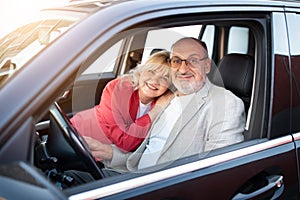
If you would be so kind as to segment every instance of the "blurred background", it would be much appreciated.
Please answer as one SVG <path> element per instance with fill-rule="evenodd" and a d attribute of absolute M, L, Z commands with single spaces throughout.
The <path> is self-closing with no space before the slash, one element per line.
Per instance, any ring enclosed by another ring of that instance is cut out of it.
<path fill-rule="evenodd" d="M 68 0 L 0 0 L 0 38 L 1 38 L 19 26 L 29 21 L 30 21 L 35 17 L 36 17 L 39 10 L 44 8 L 60 6 L 65 4 L 70 1 Z"/>

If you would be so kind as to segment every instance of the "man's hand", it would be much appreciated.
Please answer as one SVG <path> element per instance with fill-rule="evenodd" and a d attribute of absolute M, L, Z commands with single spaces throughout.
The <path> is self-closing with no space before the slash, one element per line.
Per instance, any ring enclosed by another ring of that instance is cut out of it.
<path fill-rule="evenodd" d="M 99 141 L 92 138 L 91 137 L 83 136 L 84 139 L 88 145 L 88 146 L 90 149 L 92 154 L 95 158 L 99 158 L 101 160 L 111 160 L 113 155 L 113 150 L 111 145 L 109 144 L 104 144 Z"/>

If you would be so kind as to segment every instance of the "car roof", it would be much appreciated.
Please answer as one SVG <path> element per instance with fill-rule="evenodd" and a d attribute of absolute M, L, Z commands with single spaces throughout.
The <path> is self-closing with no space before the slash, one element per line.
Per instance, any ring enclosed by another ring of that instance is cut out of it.
<path fill-rule="evenodd" d="M 47 8 L 43 9 L 43 11 L 56 10 L 60 10 L 76 12 L 90 13 L 96 10 L 110 6 L 115 4 L 119 4 L 122 2 L 127 2 L 131 0 L 70 0 L 69 3 L 65 4 L 64 6 L 58 7 Z"/>
<path fill-rule="evenodd" d="M 261 6 L 275 6 L 300 7 L 300 0 L 234 0 L 230 1 L 226 0 L 150 0 L 152 1 L 146 0 L 70 0 L 65 6 L 43 9 L 44 11 L 48 10 L 60 10 L 76 12 L 92 13 L 104 8 L 111 7 L 117 5 L 122 5 L 130 2 L 132 6 L 136 8 L 139 7 L 156 6 L 160 5 L 161 8 L 166 7 L 179 7 L 183 6 L 183 7 L 195 5 L 204 6 L 216 6 L 220 5 L 227 6 L 251 6 L 249 5 L 256 6 L 254 5 Z"/>

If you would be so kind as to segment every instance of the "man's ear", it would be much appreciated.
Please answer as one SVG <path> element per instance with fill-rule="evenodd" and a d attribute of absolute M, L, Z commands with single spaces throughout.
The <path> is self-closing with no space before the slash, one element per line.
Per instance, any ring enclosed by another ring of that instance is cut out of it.
<path fill-rule="evenodd" d="M 205 73 L 208 74 L 210 72 L 211 68 L 211 60 L 209 58 L 206 60 L 205 67 Z"/>

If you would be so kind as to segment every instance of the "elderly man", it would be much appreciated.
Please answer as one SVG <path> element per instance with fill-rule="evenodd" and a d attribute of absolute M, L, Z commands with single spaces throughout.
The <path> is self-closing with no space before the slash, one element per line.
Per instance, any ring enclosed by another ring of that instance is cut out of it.
<path fill-rule="evenodd" d="M 94 156 L 103 160 L 106 165 L 113 168 L 128 171 L 134 171 L 181 158 L 222 147 L 243 141 L 244 139 L 243 133 L 245 125 L 245 118 L 243 102 L 231 92 L 220 87 L 213 85 L 208 79 L 206 75 L 210 72 L 210 64 L 205 43 L 201 42 L 194 38 L 182 38 L 172 46 L 170 58 L 173 83 L 177 90 L 174 97 L 166 108 L 153 123 L 146 138 L 138 148 L 133 152 L 123 152 L 114 146 L 102 144 L 90 138 L 85 138 Z"/>

